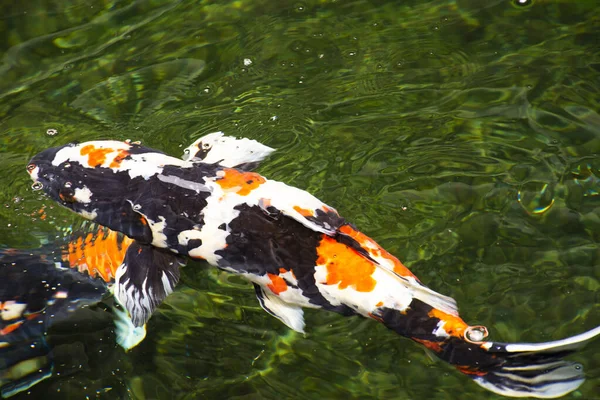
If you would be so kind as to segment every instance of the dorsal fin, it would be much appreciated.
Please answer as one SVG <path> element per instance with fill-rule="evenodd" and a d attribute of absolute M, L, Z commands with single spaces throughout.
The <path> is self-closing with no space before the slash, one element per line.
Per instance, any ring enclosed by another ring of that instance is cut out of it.
<path fill-rule="evenodd" d="M 455 299 L 436 292 L 422 284 L 414 274 L 407 268 L 394 256 L 381 247 L 372 239 L 357 230 L 350 224 L 345 224 L 338 229 L 336 236 L 337 240 L 352 248 L 358 253 L 370 260 L 392 276 L 401 280 L 405 286 L 411 290 L 413 296 L 432 307 L 453 316 L 458 316 L 458 308 Z"/>
<path fill-rule="evenodd" d="M 235 168 L 246 170 L 251 170 L 257 167 L 259 163 L 275 150 L 254 140 L 245 138 L 237 138 L 229 136 L 225 136 L 222 132 L 213 132 L 198 139 L 184 150 L 184 154 L 183 159 L 187 161 L 213 164 L 217 164 L 224 167 Z"/>

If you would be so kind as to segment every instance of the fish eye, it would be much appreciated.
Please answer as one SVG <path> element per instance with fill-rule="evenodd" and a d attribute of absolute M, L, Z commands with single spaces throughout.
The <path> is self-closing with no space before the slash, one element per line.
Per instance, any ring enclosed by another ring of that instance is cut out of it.
<path fill-rule="evenodd" d="M 208 143 L 205 143 L 201 146 L 205 149 L 207 149 L 211 147 L 212 146 Z"/>
<path fill-rule="evenodd" d="M 28 164 L 26 168 L 29 172 L 33 171 L 36 167 L 37 166 L 33 163 L 29 163 L 31 164 Z"/>
<path fill-rule="evenodd" d="M 31 187 L 32 187 L 32 189 L 36 191 L 39 190 L 43 189 L 43 184 L 39 182 L 34 182 Z"/>

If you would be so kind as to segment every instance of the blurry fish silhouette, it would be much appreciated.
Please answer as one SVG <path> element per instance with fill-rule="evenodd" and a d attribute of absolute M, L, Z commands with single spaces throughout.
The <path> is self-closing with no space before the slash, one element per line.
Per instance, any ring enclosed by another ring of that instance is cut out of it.
<path fill-rule="evenodd" d="M 520 343 L 512 344 L 484 341 L 488 331 L 482 326 L 468 326 L 459 316 L 455 301 L 428 288 L 397 259 L 339 215 L 336 210 L 304 191 L 266 178 L 249 170 L 274 150 L 255 141 L 225 137 L 219 132 L 199 139 L 187 149 L 184 161 L 132 142 L 96 141 L 51 148 L 35 156 L 26 167 L 35 185 L 60 204 L 89 219 L 134 239 L 116 273 L 115 295 L 129 312 L 135 326 L 142 326 L 178 282 L 178 255 L 205 260 L 222 269 L 242 276 L 253 283 L 260 304 L 268 312 L 296 331 L 304 332 L 303 307 L 324 309 L 347 316 L 360 315 L 380 322 L 390 329 L 423 345 L 485 388 L 505 396 L 551 398 L 571 392 L 583 383 L 584 376 L 580 365 L 561 358 L 600 334 L 600 327 L 564 340 L 535 344 Z"/>
<path fill-rule="evenodd" d="M 50 245 L 30 251 L 10 249 L 0 250 L 0 393 L 2 397 L 8 397 L 25 390 L 52 375 L 54 367 L 51 347 L 46 340 L 46 333 L 51 326 L 68 318 L 77 310 L 102 301 L 109 293 L 117 268 L 122 262 L 131 240 L 124 235 L 99 226 L 86 233 L 73 235 L 72 240 L 62 247 Z M 128 349 L 138 344 L 145 337 L 145 327 L 134 328 L 125 312 L 114 308 L 117 340 L 122 347 Z M 51 260 L 51 254 L 60 254 L 59 261 Z"/>

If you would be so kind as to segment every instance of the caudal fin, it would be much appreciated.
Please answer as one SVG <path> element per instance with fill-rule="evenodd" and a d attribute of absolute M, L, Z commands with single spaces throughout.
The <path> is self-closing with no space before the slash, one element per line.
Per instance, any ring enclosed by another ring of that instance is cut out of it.
<path fill-rule="evenodd" d="M 470 376 L 478 384 L 486 389 L 501 395 L 512 397 L 556 398 L 576 390 L 585 380 L 583 367 L 575 362 L 564 360 L 564 356 L 582 347 L 594 338 L 600 335 L 600 326 L 587 332 L 568 338 L 556 341 L 541 343 L 518 343 L 512 344 L 491 342 L 473 343 L 465 341 L 460 343 L 458 338 L 454 338 L 441 346 L 443 350 L 440 357 L 453 364 L 462 372 Z"/>

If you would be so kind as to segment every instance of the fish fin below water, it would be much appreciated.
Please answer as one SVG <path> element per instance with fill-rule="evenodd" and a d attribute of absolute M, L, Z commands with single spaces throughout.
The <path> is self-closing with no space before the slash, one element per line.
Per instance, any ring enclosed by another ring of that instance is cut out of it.
<path fill-rule="evenodd" d="M 146 325 L 140 326 L 135 326 L 132 321 L 131 316 L 123 309 L 121 304 L 121 307 L 114 306 L 113 310 L 116 339 L 117 343 L 127 352 L 142 342 L 146 335 Z"/>
<path fill-rule="evenodd" d="M 0 398 L 7 398 L 27 390 L 43 380 L 52 376 L 53 372 L 53 363 L 50 356 L 50 350 L 43 339 L 40 341 L 27 341 L 9 344 L 1 343 L 0 352 Z"/>
<path fill-rule="evenodd" d="M 303 316 L 303 311 L 301 307 L 291 305 L 284 302 L 277 296 L 266 290 L 257 284 L 254 284 L 256 295 L 262 308 L 268 313 L 278 319 L 291 329 L 300 333 L 304 333 L 304 328 L 305 324 Z"/>
<path fill-rule="evenodd" d="M 255 169 L 259 163 L 276 150 L 255 140 L 244 138 L 239 139 L 234 137 L 224 135 L 223 132 L 214 132 L 198 139 L 191 145 L 185 149 L 183 159 L 187 161 L 213 164 L 217 164 L 223 167 L 235 168 L 247 171 Z"/>
<path fill-rule="evenodd" d="M 180 277 L 179 267 L 183 264 L 180 257 L 167 250 L 156 248 L 150 245 L 133 242 L 129 247 L 125 255 L 124 261 L 118 269 L 115 280 L 114 293 L 119 302 L 127 311 L 131 317 L 131 321 L 135 327 L 142 327 L 148 320 L 153 312 L 172 291 L 178 282 Z"/>
<path fill-rule="evenodd" d="M 509 397 L 558 398 L 565 395 L 577 389 L 585 380 L 583 369 L 579 363 L 562 360 L 557 360 L 548 359 L 531 361 L 521 360 L 521 362 L 513 360 L 497 370 L 492 370 L 481 376 L 473 375 L 473 380 L 482 387 L 497 394 Z"/>
<path fill-rule="evenodd" d="M 455 299 L 438 293 L 419 283 L 407 281 L 407 285 L 412 290 L 414 298 L 418 299 L 423 302 L 436 309 L 453 316 L 458 316 L 458 307 Z"/>
<path fill-rule="evenodd" d="M 562 357 L 579 349 L 600 335 L 600 326 L 589 331 L 561 340 L 542 343 L 519 343 L 511 344 L 488 342 L 482 346 L 488 348 L 487 352 L 503 362 L 499 365 L 488 370 L 474 371 L 468 368 L 461 371 L 472 376 L 473 380 L 481 386 L 491 391 L 505 396 L 516 397 L 556 398 L 576 390 L 585 380 L 583 367 L 578 363 L 562 359 Z"/>

